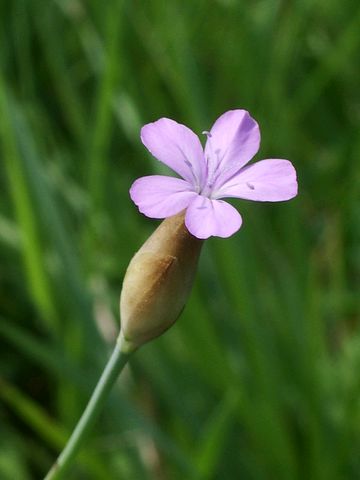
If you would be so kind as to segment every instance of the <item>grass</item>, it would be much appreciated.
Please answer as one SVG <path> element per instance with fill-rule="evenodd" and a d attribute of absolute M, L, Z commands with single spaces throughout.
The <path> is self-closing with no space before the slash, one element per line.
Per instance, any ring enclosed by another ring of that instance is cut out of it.
<path fill-rule="evenodd" d="M 69 479 L 169 479 L 320 480 L 357 479 L 360 474 L 360 377 L 359 292 L 360 270 L 360 204 L 359 79 L 360 9 L 356 0 L 303 2 L 264 1 L 136 1 L 14 0 L 10 5 L 0 4 L 1 39 L 0 64 L 0 363 L 0 476 L 3 480 L 42 478 L 79 416 L 111 350 L 119 326 L 118 301 L 124 271 L 132 255 L 158 223 L 142 217 L 128 198 L 128 189 L 136 177 L 166 170 L 141 147 L 139 126 L 166 115 L 200 132 L 209 128 L 218 115 L 231 108 L 247 108 L 258 121 L 262 130 L 261 158 L 277 156 L 293 160 L 299 175 L 300 195 L 288 204 L 260 204 L 236 201 L 245 223 L 239 233 L 228 240 L 210 239 L 205 245 L 193 294 L 180 320 L 171 330 L 136 354 L 110 397 L 102 418 L 75 464 Z"/>

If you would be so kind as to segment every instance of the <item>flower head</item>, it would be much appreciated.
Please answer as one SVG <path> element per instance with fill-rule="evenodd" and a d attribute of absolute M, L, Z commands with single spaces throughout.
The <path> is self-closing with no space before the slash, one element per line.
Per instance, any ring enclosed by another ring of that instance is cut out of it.
<path fill-rule="evenodd" d="M 141 212 L 150 218 L 168 218 L 186 209 L 185 224 L 190 233 L 201 240 L 211 236 L 228 237 L 241 228 L 242 218 L 234 207 L 221 199 L 233 197 L 250 200 L 275 202 L 289 200 L 297 195 L 296 171 L 290 161 L 282 159 L 268 159 L 247 165 L 260 148 L 260 131 L 257 123 L 247 111 L 238 109 L 226 112 L 217 119 L 210 131 L 203 132 L 207 137 L 204 150 L 197 135 L 187 127 L 167 118 L 162 118 L 143 127 L 141 131 L 141 140 L 152 155 L 183 178 L 178 178 L 159 175 L 141 177 L 134 182 L 130 190 L 130 196 Z"/>

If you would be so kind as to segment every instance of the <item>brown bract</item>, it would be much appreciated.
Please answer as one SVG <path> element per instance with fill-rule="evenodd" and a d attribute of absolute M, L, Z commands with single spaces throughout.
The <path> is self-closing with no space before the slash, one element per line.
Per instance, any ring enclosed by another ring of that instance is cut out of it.
<path fill-rule="evenodd" d="M 120 300 L 121 328 L 121 336 L 126 342 L 129 349 L 134 349 L 160 335 L 165 331 L 176 321 L 185 305 L 191 289 L 203 241 L 191 235 L 184 224 L 184 211 L 174 216 L 165 219 L 139 250 L 132 259 L 125 274 Z"/>

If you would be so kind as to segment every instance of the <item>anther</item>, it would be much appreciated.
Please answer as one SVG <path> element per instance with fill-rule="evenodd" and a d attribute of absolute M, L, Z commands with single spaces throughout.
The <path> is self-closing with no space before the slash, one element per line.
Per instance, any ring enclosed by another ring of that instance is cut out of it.
<path fill-rule="evenodd" d="M 208 131 L 204 131 L 201 133 L 205 135 L 209 138 L 213 137 L 212 136 L 212 134 Z"/>
<path fill-rule="evenodd" d="M 184 163 L 192 169 L 193 167 L 191 163 L 188 159 L 184 159 Z"/>
<path fill-rule="evenodd" d="M 246 182 L 246 186 L 247 185 L 249 189 L 254 190 L 255 188 L 255 186 L 249 182 Z"/>

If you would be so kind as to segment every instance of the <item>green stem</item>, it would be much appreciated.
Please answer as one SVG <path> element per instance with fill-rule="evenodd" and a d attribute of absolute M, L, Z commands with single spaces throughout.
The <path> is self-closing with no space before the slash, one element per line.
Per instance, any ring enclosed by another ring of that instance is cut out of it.
<path fill-rule="evenodd" d="M 46 476 L 44 480 L 59 480 L 64 477 L 82 444 L 97 418 L 101 410 L 110 390 L 134 350 L 120 335 L 113 352 L 87 405 L 80 419 L 62 452 Z"/>

